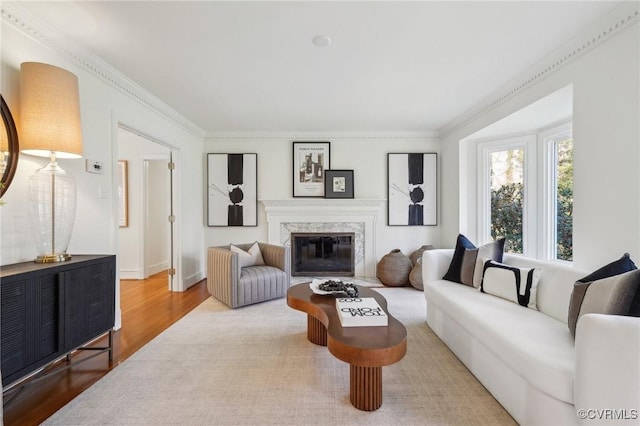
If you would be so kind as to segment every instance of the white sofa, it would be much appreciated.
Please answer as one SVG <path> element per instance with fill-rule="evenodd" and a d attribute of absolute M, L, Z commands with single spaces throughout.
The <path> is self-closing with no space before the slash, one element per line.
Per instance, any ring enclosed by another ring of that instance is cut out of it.
<path fill-rule="evenodd" d="M 454 249 L 438 249 L 423 252 L 423 280 L 427 309 L 427 322 L 430 327 L 513 417 L 519 424 L 565 425 L 582 423 L 593 424 L 640 424 L 640 318 L 607 315 L 587 314 L 579 319 L 575 342 L 567 326 L 568 308 L 574 282 L 592 271 L 580 271 L 564 265 L 505 254 L 503 262 L 518 267 L 541 267 L 542 272 L 537 291 L 537 311 L 482 292 L 477 289 L 442 279 L 450 264 Z"/>

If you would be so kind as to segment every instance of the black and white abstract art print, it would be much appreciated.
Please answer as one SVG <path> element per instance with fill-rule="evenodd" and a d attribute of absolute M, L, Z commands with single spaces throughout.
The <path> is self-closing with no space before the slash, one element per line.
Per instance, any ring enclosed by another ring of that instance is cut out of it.
<path fill-rule="evenodd" d="M 228 154 L 208 153 L 207 158 L 207 206 L 208 226 L 257 226 L 257 154 L 253 153 L 245 154 Z"/>
<path fill-rule="evenodd" d="M 416 226 L 437 225 L 437 153 L 388 153 L 388 225 L 409 226 Z"/>

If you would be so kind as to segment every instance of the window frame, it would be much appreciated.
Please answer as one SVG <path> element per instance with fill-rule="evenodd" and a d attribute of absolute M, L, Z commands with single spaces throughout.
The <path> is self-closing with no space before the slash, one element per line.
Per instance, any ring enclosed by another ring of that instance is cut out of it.
<path fill-rule="evenodd" d="M 569 118 L 530 132 L 471 140 L 467 154 L 473 165 L 466 176 L 467 182 L 476 184 L 474 193 L 465 207 L 466 214 L 476 216 L 468 224 L 476 229 L 472 231 L 479 245 L 491 241 L 490 180 L 490 155 L 494 152 L 523 147 L 525 162 L 523 212 L 523 256 L 571 265 L 572 261 L 557 259 L 557 162 L 556 143 L 571 137 L 575 148 L 575 140 L 573 136 L 573 117 Z M 470 159 L 475 155 L 475 161 Z"/>
<path fill-rule="evenodd" d="M 543 172 L 543 185 L 540 203 L 543 208 L 540 218 L 541 240 L 539 243 L 540 251 L 539 255 L 544 259 L 572 265 L 572 261 L 568 261 L 557 258 L 557 182 L 558 170 L 557 151 L 556 146 L 558 142 L 568 139 L 573 139 L 572 125 L 572 121 L 570 120 L 565 122 L 548 127 L 538 133 L 538 144 L 543 160 L 542 168 Z"/>
<path fill-rule="evenodd" d="M 490 154 L 497 152 L 521 148 L 524 152 L 524 162 L 523 183 L 524 187 L 523 208 L 523 255 L 532 257 L 536 249 L 536 240 L 530 236 L 535 235 L 536 219 L 535 210 L 537 189 L 536 181 L 537 173 L 536 167 L 537 163 L 536 152 L 536 134 L 530 134 L 515 135 L 477 142 L 477 186 L 476 190 L 477 198 L 477 220 L 476 227 L 479 244 L 484 244 L 491 241 L 491 209 L 490 168 Z"/>

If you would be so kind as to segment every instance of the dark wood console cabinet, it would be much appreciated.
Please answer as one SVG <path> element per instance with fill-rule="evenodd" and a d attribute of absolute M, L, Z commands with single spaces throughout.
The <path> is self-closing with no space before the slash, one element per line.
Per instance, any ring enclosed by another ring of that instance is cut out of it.
<path fill-rule="evenodd" d="M 50 264 L 39 264 L 27 262 L 0 267 L 1 310 L 0 340 L 2 385 L 6 387 L 53 361 L 57 360 L 99 336 L 109 332 L 113 329 L 115 312 L 115 255 L 74 255 L 70 261 Z"/>

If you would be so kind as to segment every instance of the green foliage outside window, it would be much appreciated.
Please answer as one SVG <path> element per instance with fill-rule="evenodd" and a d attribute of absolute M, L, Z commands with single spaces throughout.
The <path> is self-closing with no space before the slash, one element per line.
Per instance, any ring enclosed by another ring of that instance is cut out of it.
<path fill-rule="evenodd" d="M 506 237 L 506 242 L 505 251 L 513 253 L 523 254 L 523 183 L 507 183 L 491 191 L 491 235 L 494 240 L 502 237 Z"/>
<path fill-rule="evenodd" d="M 505 251 L 513 253 L 523 253 L 523 223 L 524 201 L 524 149 L 519 147 L 491 153 L 490 161 L 491 201 L 491 236 L 494 240 L 502 237 L 506 238 Z"/>
<path fill-rule="evenodd" d="M 507 180 L 499 186 L 493 186 L 491 192 L 491 236 L 494 240 L 505 236 L 506 240 L 505 251 L 513 253 L 523 253 L 523 222 L 524 200 L 524 185 L 520 182 L 515 182 Z M 572 140 L 568 139 L 557 143 L 556 147 L 557 163 L 556 211 L 557 215 L 556 220 L 557 259 L 568 261 L 573 259 L 572 245 L 573 225 L 572 217 L 573 209 L 573 157 Z M 507 176 L 511 173 L 512 167 L 507 167 Z"/>
<path fill-rule="evenodd" d="M 557 201 L 557 259 L 571 261 L 573 257 L 572 248 L 572 239 L 573 229 L 572 225 L 573 199 L 573 147 L 572 140 L 568 139 L 557 143 Z"/>

